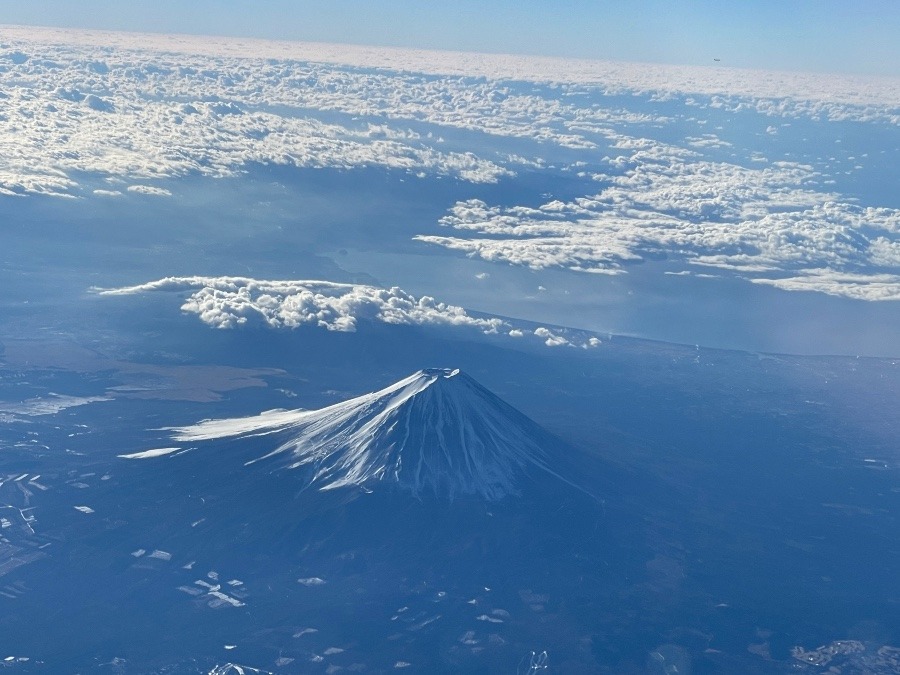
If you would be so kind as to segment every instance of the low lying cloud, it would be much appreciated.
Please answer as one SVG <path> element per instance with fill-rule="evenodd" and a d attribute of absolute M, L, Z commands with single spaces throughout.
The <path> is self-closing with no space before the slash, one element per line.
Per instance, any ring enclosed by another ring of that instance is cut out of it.
<path fill-rule="evenodd" d="M 900 300 L 900 274 L 859 274 L 843 273 L 825 269 L 804 271 L 801 275 L 776 279 L 757 278 L 750 280 L 756 283 L 770 285 L 784 290 L 821 292 L 826 294 L 864 300 Z"/>
<path fill-rule="evenodd" d="M 554 333 L 545 327 L 540 327 L 534 330 L 534 335 L 544 340 L 546 346 L 553 347 L 565 345 L 569 345 L 569 341 L 563 336 Z"/>
<path fill-rule="evenodd" d="M 168 190 L 163 188 L 152 186 L 136 184 L 138 185 L 132 185 L 127 188 L 127 191 L 133 193 L 151 196 L 171 196 L 172 193 Z M 116 193 L 104 193 L 107 195 L 111 195 Z M 94 193 L 97 194 L 99 190 L 95 190 Z"/>
<path fill-rule="evenodd" d="M 125 288 L 98 290 L 101 295 L 126 295 L 157 291 L 187 291 L 190 295 L 181 307 L 184 312 L 195 314 L 206 324 L 219 329 L 233 328 L 256 320 L 274 328 L 294 328 L 304 325 L 313 325 L 333 331 L 355 332 L 358 320 L 371 320 L 391 324 L 468 326 L 492 334 L 508 326 L 502 319 L 473 317 L 460 307 L 439 302 L 430 296 L 416 297 L 396 287 L 384 289 L 366 285 L 343 284 L 324 281 L 269 281 L 240 277 L 170 277 L 161 280 Z"/>
<path fill-rule="evenodd" d="M 0 76 L 0 194 L 77 194 L 80 174 L 96 173 L 143 182 L 198 173 L 211 176 L 237 175 L 250 163 L 336 168 L 383 167 L 420 175 L 447 176 L 475 183 L 492 183 L 545 161 L 544 153 L 527 150 L 537 144 L 582 153 L 591 161 L 600 147 L 632 125 L 663 127 L 674 120 L 661 113 L 623 107 L 622 94 L 637 95 L 644 101 L 679 103 L 681 111 L 723 110 L 754 111 L 778 119 L 850 120 L 882 124 L 900 123 L 900 90 L 893 79 L 838 76 L 423 51 L 158 35 L 137 35 L 4 26 Z M 698 149 L 729 149 L 729 142 L 712 133 L 690 136 L 685 142 Z M 530 141 L 513 152 L 487 149 L 478 139 L 486 137 Z M 443 132 L 471 132 L 478 136 L 450 149 Z"/>
<path fill-rule="evenodd" d="M 134 286 L 110 289 L 92 289 L 103 296 L 122 296 L 163 291 L 189 294 L 181 308 L 184 312 L 195 315 L 206 324 L 217 329 L 232 329 L 258 322 L 275 329 L 293 329 L 302 326 L 316 326 L 330 331 L 354 332 L 360 321 L 374 321 L 390 324 L 473 328 L 485 334 L 517 338 L 530 336 L 549 347 L 565 346 L 589 348 L 598 346 L 601 342 L 590 332 L 561 328 L 527 327 L 515 321 L 492 317 L 472 316 L 464 308 L 440 302 L 429 296 L 416 297 L 396 287 L 385 289 L 366 285 L 346 284 L 315 280 L 292 281 L 282 280 L 260 280 L 242 277 L 170 277 Z"/>
<path fill-rule="evenodd" d="M 754 167 L 705 160 L 693 151 L 647 139 L 623 138 L 615 146 L 624 152 L 608 161 L 622 173 L 597 174 L 593 177 L 604 186 L 599 192 L 569 201 L 552 200 L 537 206 L 494 206 L 477 199 L 458 201 L 440 221 L 454 235 L 421 235 L 415 239 L 488 260 L 535 268 L 560 267 L 576 271 L 609 274 L 626 273 L 629 264 L 649 258 L 717 269 L 787 290 L 807 290 L 866 300 L 897 300 L 900 296 L 897 271 L 900 267 L 900 210 L 863 206 L 818 187 L 820 177 L 809 165 L 781 161 Z"/>
<path fill-rule="evenodd" d="M 862 203 L 840 193 L 836 181 L 874 160 L 831 150 L 841 128 L 826 123 L 851 120 L 886 133 L 900 124 L 900 90 L 895 79 L 602 62 L 174 36 L 148 36 L 6 26 L 0 56 L 0 196 L 31 194 L 109 198 L 128 194 L 167 198 L 173 180 L 186 175 L 235 176 L 256 164 L 331 169 L 383 168 L 424 178 L 447 177 L 470 183 L 496 183 L 527 171 L 582 182 L 580 199 L 523 194 L 521 207 L 473 199 L 456 202 L 441 222 L 449 231 L 419 236 L 421 241 L 494 262 L 604 274 L 623 274 L 634 261 L 661 258 L 791 290 L 808 290 L 867 300 L 896 300 L 895 270 L 900 269 L 900 211 Z M 219 296 L 225 291 L 196 289 L 196 311 L 212 324 L 229 325 L 255 316 L 273 325 L 313 322 L 341 331 L 358 313 L 381 307 L 385 317 L 451 317 L 451 306 L 418 307 L 426 298 L 381 295 L 395 290 L 331 292 L 317 288 L 308 295 L 273 289 L 274 306 Z M 793 119 L 816 131 L 803 162 L 785 145 Z M 715 125 L 724 110 L 742 114 L 747 131 Z M 82 186 L 83 177 L 116 179 L 107 186 Z M 391 313 L 387 302 L 416 304 Z M 296 295 L 296 311 L 282 299 Z"/>
<path fill-rule="evenodd" d="M 69 408 L 81 406 L 97 402 L 110 401 L 110 397 L 104 396 L 83 397 L 55 394 L 51 393 L 48 397 L 30 399 L 22 402 L 14 403 L 5 402 L 0 404 L 0 421 L 5 422 L 19 421 L 20 416 L 27 417 L 53 415 Z"/>

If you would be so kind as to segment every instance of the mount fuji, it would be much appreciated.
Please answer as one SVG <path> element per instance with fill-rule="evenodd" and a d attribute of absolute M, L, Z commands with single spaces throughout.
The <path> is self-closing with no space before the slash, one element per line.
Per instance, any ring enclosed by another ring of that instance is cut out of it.
<path fill-rule="evenodd" d="M 612 466 L 563 442 L 459 370 L 426 368 L 383 389 L 316 410 L 273 410 L 250 417 L 207 420 L 188 426 L 164 428 L 175 442 L 121 456 L 92 490 L 89 513 L 66 502 L 42 512 L 41 524 L 60 541 L 60 554 L 81 561 L 77 567 L 31 566 L 25 580 L 47 603 L 71 608 L 70 641 L 85 655 L 98 653 L 111 641 L 128 646 L 129 672 L 212 672 L 225 658 L 195 663 L 193 655 L 221 653 L 249 665 L 293 662 L 265 672 L 334 672 L 368 662 L 367 672 L 387 672 L 405 662 L 421 672 L 505 672 L 552 638 L 554 657 L 569 672 L 590 672 L 594 657 L 583 646 L 603 607 L 627 573 L 629 561 L 645 553 L 645 528 L 626 506 L 627 480 Z M 40 650 L 42 632 L 60 617 L 37 610 L 25 620 L 4 623 L 5 634 L 23 649 Z M 154 629 L 123 638 L 118 627 L 139 614 Z M 63 672 L 73 655 L 63 651 L 46 662 Z M 204 624 L 203 638 L 190 628 Z"/>
<path fill-rule="evenodd" d="M 527 481 L 550 479 L 582 489 L 557 471 L 568 450 L 563 442 L 457 369 L 423 369 L 381 390 L 316 410 L 268 411 L 254 417 L 208 420 L 190 426 L 170 428 L 175 441 L 192 443 L 217 439 L 270 437 L 275 449 L 243 462 L 248 468 L 256 465 L 301 472 L 307 487 L 325 491 L 354 486 L 367 491 L 390 485 L 419 497 L 474 498 L 495 501 L 519 494 Z M 129 457 L 159 456 L 158 450 Z"/>

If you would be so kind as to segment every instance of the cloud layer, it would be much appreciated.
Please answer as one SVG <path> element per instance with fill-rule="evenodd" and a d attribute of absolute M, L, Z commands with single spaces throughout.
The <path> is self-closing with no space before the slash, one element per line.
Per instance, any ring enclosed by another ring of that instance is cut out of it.
<path fill-rule="evenodd" d="M 889 140 L 900 123 L 900 79 L 733 70 L 244 40 L 6 27 L 0 45 L 0 195 L 42 194 L 110 199 L 124 197 L 169 198 L 178 190 L 176 178 L 189 175 L 235 176 L 258 164 L 334 169 L 385 168 L 423 177 L 449 177 L 467 183 L 493 184 L 528 172 L 584 186 L 581 198 L 517 197 L 520 206 L 485 197 L 456 202 L 442 221 L 448 233 L 426 232 L 418 240 L 490 261 L 620 275 L 635 261 L 665 258 L 690 270 L 707 267 L 787 290 L 808 290 L 867 300 L 900 299 L 900 211 L 846 198 L 826 171 L 861 168 L 864 157 L 832 157 L 838 120 L 866 124 Z M 799 152 L 823 156 L 802 161 L 776 142 L 796 122 L 816 137 Z M 340 304 L 350 297 L 321 310 L 323 324 L 337 329 L 349 315 Z M 743 131 L 740 148 L 733 128 L 713 126 L 727 112 L 757 131 Z M 312 321 L 301 306 L 295 315 L 270 313 L 252 310 L 269 322 Z M 246 319 L 237 298 L 221 315 L 221 321 Z"/>
<path fill-rule="evenodd" d="M 343 284 L 324 281 L 269 281 L 240 277 L 170 277 L 161 280 L 126 288 L 99 290 L 101 295 L 126 295 L 157 291 L 187 291 L 191 294 L 182 306 L 183 311 L 197 315 L 204 323 L 216 328 L 233 328 L 256 320 L 274 328 L 294 328 L 304 325 L 314 325 L 328 330 L 350 332 L 356 330 L 358 320 L 372 320 L 390 324 L 470 326 L 487 333 L 496 333 L 506 325 L 502 320 L 495 318 L 477 318 L 469 315 L 463 308 L 439 302 L 428 296 L 417 298 L 398 288 L 383 289 L 365 285 Z"/>
<path fill-rule="evenodd" d="M 625 273 L 629 264 L 648 258 L 718 269 L 787 290 L 807 290 L 866 300 L 900 300 L 900 210 L 885 208 L 864 207 L 817 188 L 818 174 L 808 165 L 781 161 L 754 167 L 710 161 L 692 151 L 647 139 L 622 138 L 616 146 L 623 153 L 607 161 L 617 172 L 595 174 L 594 179 L 604 186 L 599 192 L 571 201 L 550 201 L 537 206 L 492 206 L 477 198 L 456 203 L 440 222 L 456 232 L 452 236 L 421 235 L 416 239 L 483 258 L 536 268 L 561 267 L 579 271 L 612 274 Z"/>
<path fill-rule="evenodd" d="M 602 344 L 596 336 L 586 331 L 521 325 L 517 322 L 496 317 L 471 315 L 464 308 L 440 302 L 429 296 L 416 297 L 397 287 L 386 289 L 366 285 L 337 283 L 317 280 L 260 280 L 243 277 L 170 277 L 134 286 L 111 289 L 94 289 L 98 294 L 106 296 L 123 296 L 162 291 L 188 294 L 181 308 L 215 329 L 231 329 L 257 322 L 275 329 L 293 329 L 302 326 L 316 326 L 331 331 L 354 332 L 360 321 L 375 321 L 390 324 L 473 328 L 487 335 L 499 335 L 515 338 L 529 337 L 549 347 L 570 347 L 593 348 Z"/>
<path fill-rule="evenodd" d="M 487 149 L 477 142 L 450 149 L 440 130 L 518 139 L 588 153 L 630 124 L 664 124 L 666 119 L 645 110 L 625 110 L 619 97 L 624 93 L 659 100 L 678 98 L 690 108 L 753 110 L 776 118 L 848 119 L 896 124 L 900 119 L 900 81 L 882 78 L 855 78 L 516 57 L 170 36 L 143 36 L 85 31 L 5 27 L 0 48 L 0 194 L 78 194 L 80 175 L 91 173 L 148 188 L 147 181 L 190 174 L 233 175 L 252 163 L 341 168 L 377 166 L 480 183 L 493 183 L 525 166 L 540 166 L 545 158 Z M 689 143 L 714 148 L 716 139 L 698 135 Z"/>
<path fill-rule="evenodd" d="M 607 94 L 639 93 L 659 97 L 689 95 L 716 97 L 712 104 L 722 107 L 751 105 L 774 116 L 794 114 L 861 119 L 881 118 L 895 122 L 900 111 L 900 78 L 705 67 L 498 54 L 463 53 L 400 48 L 176 35 L 120 33 L 72 29 L 3 26 L 4 36 L 16 44 L 23 42 L 90 48 L 134 49 L 138 45 L 151 52 L 233 59 L 261 59 L 288 62 L 305 62 L 437 76 L 485 78 L 489 80 L 522 81 L 595 87 Z"/>

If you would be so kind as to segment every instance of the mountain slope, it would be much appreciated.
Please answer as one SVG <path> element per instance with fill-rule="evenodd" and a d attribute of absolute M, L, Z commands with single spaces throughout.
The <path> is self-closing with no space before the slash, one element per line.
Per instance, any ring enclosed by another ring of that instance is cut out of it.
<path fill-rule="evenodd" d="M 272 436 L 277 448 L 247 464 L 274 464 L 279 468 L 304 471 L 313 487 L 324 491 L 353 485 L 372 490 L 378 483 L 395 485 L 418 496 L 429 494 L 449 498 L 478 497 L 493 501 L 518 494 L 525 477 L 552 477 L 568 482 L 554 471 L 552 457 L 563 449 L 563 443 L 459 370 L 426 368 L 382 390 L 314 411 L 270 411 L 254 417 L 223 420 L 207 420 L 196 425 L 171 429 L 176 440 L 189 442 L 229 437 Z"/>

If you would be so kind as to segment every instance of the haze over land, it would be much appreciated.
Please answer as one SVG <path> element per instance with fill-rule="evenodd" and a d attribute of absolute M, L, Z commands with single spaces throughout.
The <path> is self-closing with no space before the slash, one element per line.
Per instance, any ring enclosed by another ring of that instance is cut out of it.
<path fill-rule="evenodd" d="M 0 25 L 0 498 L 0 632 L 8 641 L 0 663 L 16 672 L 389 672 L 711 672 L 896 673 L 900 667 L 896 576 L 900 378 L 900 81 L 897 77 L 737 69 L 725 53 L 690 66 Z M 105 22 L 137 9 L 109 9 Z"/>

